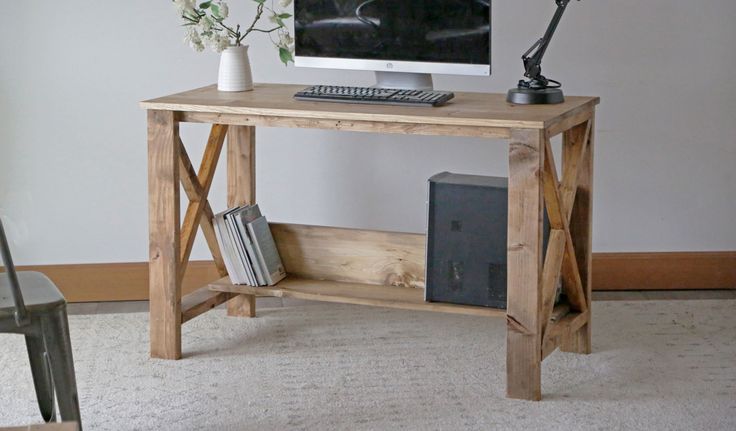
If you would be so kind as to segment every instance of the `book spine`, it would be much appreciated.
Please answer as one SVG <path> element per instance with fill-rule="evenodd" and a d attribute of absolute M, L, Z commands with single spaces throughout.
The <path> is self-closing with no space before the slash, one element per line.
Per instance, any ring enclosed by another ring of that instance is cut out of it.
<path fill-rule="evenodd" d="M 264 280 L 268 285 L 272 285 L 273 281 L 270 275 L 260 247 L 257 234 L 254 228 L 253 222 L 248 224 L 248 230 L 251 235 L 253 241 L 254 249 L 258 262 L 264 270 L 263 271 Z"/>
<path fill-rule="evenodd" d="M 228 273 L 230 279 L 233 284 L 239 284 L 239 280 L 231 262 L 228 250 L 227 244 L 225 243 L 223 234 L 221 230 L 223 217 L 221 214 L 215 215 L 214 222 L 215 232 L 218 243 L 223 260 L 225 266 Z"/>
<path fill-rule="evenodd" d="M 248 229 L 250 233 L 258 259 L 264 269 L 264 276 L 269 285 L 274 285 L 285 277 L 285 272 L 268 224 L 265 217 L 261 217 L 248 224 Z"/>
<path fill-rule="evenodd" d="M 231 228 L 226 218 L 230 210 L 223 214 L 222 224 L 223 236 L 227 245 L 233 269 L 237 275 L 237 284 L 247 284 L 249 283 L 243 267 L 239 258 Z"/>
<path fill-rule="evenodd" d="M 247 278 L 247 284 L 254 286 L 258 285 L 252 269 L 247 259 L 246 252 L 244 246 L 244 242 L 240 235 L 234 215 L 231 213 L 225 216 L 226 223 L 231 234 L 233 241 L 234 248 L 237 253 L 238 260 L 241 270 Z"/>
<path fill-rule="evenodd" d="M 263 271 L 260 264 L 258 263 L 255 252 L 253 249 L 253 243 L 246 227 L 247 223 L 239 213 L 237 222 L 235 224 L 245 247 L 246 256 L 248 259 L 248 263 L 253 271 L 257 282 L 258 282 L 257 286 L 264 286 L 267 282 L 263 277 Z"/>
<path fill-rule="evenodd" d="M 238 226 L 240 233 L 243 238 L 246 251 L 250 262 L 256 277 L 259 287 L 267 284 L 264 275 L 265 269 L 261 267 L 260 261 L 258 262 L 253 243 L 249 234 L 242 222 L 238 224 Z"/>

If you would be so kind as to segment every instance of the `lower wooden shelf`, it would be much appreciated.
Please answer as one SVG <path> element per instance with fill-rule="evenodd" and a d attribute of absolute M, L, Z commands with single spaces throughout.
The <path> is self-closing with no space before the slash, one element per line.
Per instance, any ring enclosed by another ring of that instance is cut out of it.
<path fill-rule="evenodd" d="M 213 291 L 264 296 L 286 297 L 318 301 L 386 307 L 392 308 L 483 316 L 500 317 L 505 318 L 506 310 L 481 307 L 429 302 L 424 302 L 424 289 L 419 288 L 399 287 L 307 279 L 290 276 L 273 286 L 256 287 L 244 285 L 233 285 L 228 277 L 223 278 L 210 284 L 209 289 Z"/>

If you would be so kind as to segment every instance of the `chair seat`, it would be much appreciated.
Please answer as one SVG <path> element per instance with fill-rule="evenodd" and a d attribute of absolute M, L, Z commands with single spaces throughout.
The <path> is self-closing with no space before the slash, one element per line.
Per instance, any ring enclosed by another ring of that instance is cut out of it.
<path fill-rule="evenodd" d="M 66 302 L 64 297 L 53 282 L 46 276 L 39 272 L 29 272 L 18 272 L 17 275 L 26 307 L 29 312 L 52 309 L 64 304 Z M 0 273 L 0 316 L 13 315 L 15 310 L 8 278 L 5 273 Z"/>

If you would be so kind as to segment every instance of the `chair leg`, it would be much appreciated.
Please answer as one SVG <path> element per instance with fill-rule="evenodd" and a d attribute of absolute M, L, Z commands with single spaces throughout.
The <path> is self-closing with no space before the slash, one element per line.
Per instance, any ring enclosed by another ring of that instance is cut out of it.
<path fill-rule="evenodd" d="M 50 367 L 43 338 L 38 335 L 26 335 L 25 338 L 37 398 L 40 411 L 45 422 L 56 421 L 56 415 L 54 399 L 54 386 L 51 378 Z"/>
<path fill-rule="evenodd" d="M 81 431 L 81 421 L 73 360 L 66 309 L 64 307 L 44 317 L 44 337 L 50 361 L 52 376 L 56 392 L 60 415 L 63 421 L 76 421 Z"/>

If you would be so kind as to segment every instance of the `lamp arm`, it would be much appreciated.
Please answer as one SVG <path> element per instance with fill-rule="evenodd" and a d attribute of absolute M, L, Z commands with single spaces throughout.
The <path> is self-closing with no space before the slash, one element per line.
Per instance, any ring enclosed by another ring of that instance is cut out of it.
<path fill-rule="evenodd" d="M 545 87 L 549 81 L 541 75 L 541 62 L 568 4 L 571 0 L 555 0 L 557 5 L 557 9 L 543 37 L 537 41 L 523 54 L 522 58 L 525 70 L 524 76 L 530 79 L 532 86 L 536 87 L 540 85 Z"/>

